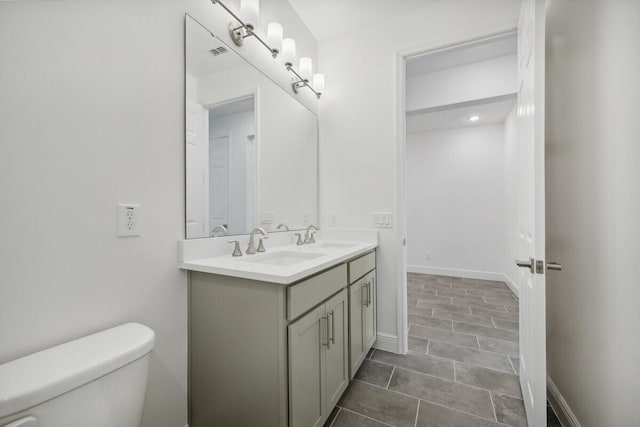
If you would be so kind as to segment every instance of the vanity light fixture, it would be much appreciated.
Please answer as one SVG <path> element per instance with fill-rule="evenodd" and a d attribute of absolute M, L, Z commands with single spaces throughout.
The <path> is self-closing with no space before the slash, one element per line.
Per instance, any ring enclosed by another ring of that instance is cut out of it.
<path fill-rule="evenodd" d="M 231 10 L 220 0 L 210 0 L 213 5 L 218 4 L 233 17 L 228 27 L 230 36 L 236 46 L 241 47 L 245 38 L 254 37 L 269 51 L 274 59 L 281 51 L 283 55 L 285 68 L 293 74 L 292 83 L 292 88 L 296 95 L 301 87 L 308 87 L 319 99 L 324 88 L 324 76 L 320 74 L 313 75 L 311 58 L 305 57 L 300 58 L 300 74 L 292 67 L 296 57 L 295 41 L 290 38 L 283 39 L 283 26 L 275 21 L 268 24 L 267 31 L 267 43 L 256 33 L 259 17 L 259 0 L 241 0 L 240 17 Z M 313 79 L 313 85 L 309 82 Z M 317 84 L 318 88 L 314 89 Z"/>
<path fill-rule="evenodd" d="M 228 27 L 230 36 L 234 43 L 239 47 L 243 46 L 244 39 L 253 36 L 264 46 L 269 50 L 273 58 L 277 57 L 279 51 L 269 46 L 255 31 L 258 22 L 259 4 L 259 0 L 241 0 L 241 13 L 243 20 L 232 11 L 220 0 L 211 0 L 212 5 L 218 4 L 235 19 L 230 22 Z"/>

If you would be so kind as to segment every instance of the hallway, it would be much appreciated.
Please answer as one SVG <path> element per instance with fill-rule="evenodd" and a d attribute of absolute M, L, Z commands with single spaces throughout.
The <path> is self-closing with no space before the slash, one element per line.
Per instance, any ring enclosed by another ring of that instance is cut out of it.
<path fill-rule="evenodd" d="M 334 412 L 334 418 L 325 424 L 335 427 L 346 426 L 381 426 L 385 425 L 406 426 L 527 426 L 518 377 L 518 300 L 506 284 L 500 282 L 408 273 L 409 353 L 403 356 L 375 349 L 370 353 Z"/>

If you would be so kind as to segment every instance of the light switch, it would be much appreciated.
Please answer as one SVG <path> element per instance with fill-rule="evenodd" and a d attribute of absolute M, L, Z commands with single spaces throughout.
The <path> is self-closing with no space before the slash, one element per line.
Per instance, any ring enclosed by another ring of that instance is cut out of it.
<path fill-rule="evenodd" d="M 373 223 L 374 227 L 379 228 L 392 228 L 392 214 L 389 212 L 375 212 L 372 214 L 373 218 Z"/>

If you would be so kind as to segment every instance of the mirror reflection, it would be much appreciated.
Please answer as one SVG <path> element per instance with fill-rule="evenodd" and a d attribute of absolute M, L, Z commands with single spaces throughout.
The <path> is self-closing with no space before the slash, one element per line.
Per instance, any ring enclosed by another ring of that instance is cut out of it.
<path fill-rule="evenodd" d="M 317 119 L 315 115 L 194 20 L 187 15 L 186 20 L 186 207 L 186 238 L 199 238 L 224 235 L 248 234 L 255 226 L 261 226 L 270 231 L 279 231 L 300 229 L 317 222 Z"/>

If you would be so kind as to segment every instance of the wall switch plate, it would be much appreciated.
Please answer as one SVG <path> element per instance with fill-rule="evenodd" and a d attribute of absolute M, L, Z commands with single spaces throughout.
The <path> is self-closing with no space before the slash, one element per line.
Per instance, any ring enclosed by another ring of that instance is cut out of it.
<path fill-rule="evenodd" d="M 264 224 L 269 225 L 274 223 L 275 213 L 276 212 L 270 211 L 264 211 L 262 212 L 261 213 L 261 224 Z"/>
<path fill-rule="evenodd" d="M 130 204 L 118 204 L 117 207 L 118 231 L 118 237 L 125 237 L 140 236 L 141 232 L 141 209 L 140 205 Z"/>
<path fill-rule="evenodd" d="M 375 212 L 371 215 L 373 215 L 373 223 L 374 227 L 379 228 L 392 228 L 392 214 L 389 212 Z"/>

